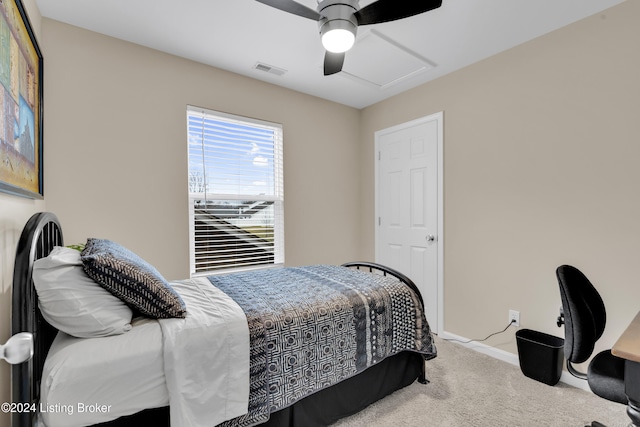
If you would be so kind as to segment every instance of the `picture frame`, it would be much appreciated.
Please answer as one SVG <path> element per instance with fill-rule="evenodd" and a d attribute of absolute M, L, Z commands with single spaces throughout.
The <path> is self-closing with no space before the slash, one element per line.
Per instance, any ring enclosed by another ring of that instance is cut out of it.
<path fill-rule="evenodd" d="M 37 199 L 43 199 L 43 151 L 42 147 L 43 133 L 42 127 L 43 121 L 43 58 L 25 9 L 21 0 L 0 0 L 0 191 L 14 195 Z"/>

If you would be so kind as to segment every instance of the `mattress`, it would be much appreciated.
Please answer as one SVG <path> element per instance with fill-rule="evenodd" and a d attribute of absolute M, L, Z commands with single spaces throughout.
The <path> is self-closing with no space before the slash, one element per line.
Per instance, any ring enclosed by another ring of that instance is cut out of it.
<path fill-rule="evenodd" d="M 169 405 L 169 398 L 163 368 L 162 332 L 158 321 L 146 318 L 136 318 L 132 323 L 132 330 L 124 334 L 97 338 L 77 338 L 59 332 L 51 347 L 44 368 L 41 386 L 41 402 L 39 406 L 42 421 L 47 426 L 53 427 L 57 426 L 74 427 L 109 421 L 125 415 L 136 413 L 142 408 L 153 408 Z"/>

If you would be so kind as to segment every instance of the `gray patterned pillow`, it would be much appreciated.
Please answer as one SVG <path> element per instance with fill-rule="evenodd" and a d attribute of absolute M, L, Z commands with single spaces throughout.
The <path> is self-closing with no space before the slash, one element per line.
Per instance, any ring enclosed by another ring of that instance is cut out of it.
<path fill-rule="evenodd" d="M 81 258 L 85 273 L 104 288 L 133 308 L 138 310 L 142 314 L 154 318 L 184 318 L 186 314 L 186 308 L 182 299 L 154 267 L 129 250 L 118 244 L 109 240 L 90 238 L 81 254 Z"/>

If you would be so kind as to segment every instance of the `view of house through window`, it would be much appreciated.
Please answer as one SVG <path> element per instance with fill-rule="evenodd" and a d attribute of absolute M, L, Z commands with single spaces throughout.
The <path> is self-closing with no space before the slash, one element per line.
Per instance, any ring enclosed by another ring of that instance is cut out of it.
<path fill-rule="evenodd" d="M 187 110 L 188 156 L 189 167 L 188 174 L 190 225 L 191 274 L 195 275 L 225 269 L 237 269 L 284 263 L 283 184 L 282 125 L 217 112 L 189 106 Z"/>

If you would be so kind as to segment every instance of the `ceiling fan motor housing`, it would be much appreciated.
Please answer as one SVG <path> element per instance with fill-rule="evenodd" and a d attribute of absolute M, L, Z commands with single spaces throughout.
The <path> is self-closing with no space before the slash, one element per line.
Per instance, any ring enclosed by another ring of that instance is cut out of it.
<path fill-rule="evenodd" d="M 354 14 L 359 10 L 358 0 L 323 0 L 318 5 L 317 11 L 323 16 L 318 22 L 321 36 L 332 30 L 341 29 L 351 32 L 355 37 L 357 30 L 358 23 Z"/>

